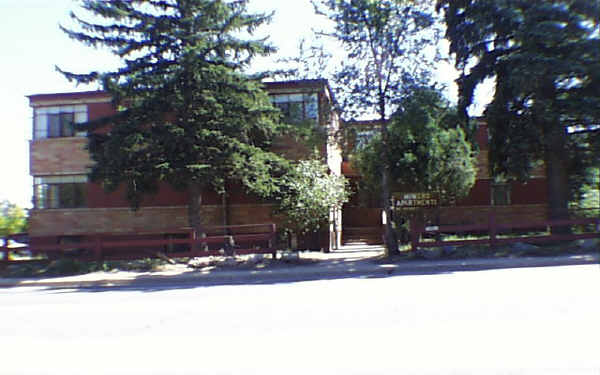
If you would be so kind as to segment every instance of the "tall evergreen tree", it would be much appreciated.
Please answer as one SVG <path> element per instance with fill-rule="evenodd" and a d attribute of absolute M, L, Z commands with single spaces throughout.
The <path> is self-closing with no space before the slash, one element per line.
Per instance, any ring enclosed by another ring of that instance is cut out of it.
<path fill-rule="evenodd" d="M 495 94 L 485 113 L 491 135 L 491 157 L 493 173 L 526 180 L 539 160 L 544 162 L 547 176 L 551 219 L 566 218 L 569 198 L 569 173 L 575 173 L 576 166 L 587 166 L 580 160 L 596 153 L 591 148 L 597 140 L 593 130 L 600 121 L 600 31 L 598 27 L 600 12 L 600 2 L 584 0 L 439 0 L 436 6 L 444 11 L 447 28 L 447 38 L 451 41 L 450 50 L 456 57 L 456 67 L 463 71 L 459 79 L 459 105 L 466 118 L 466 109 L 472 104 L 475 87 L 487 78 L 495 78 Z M 587 136 L 571 137 L 573 130 L 580 128 L 591 130 Z"/>
<path fill-rule="evenodd" d="M 205 0 L 144 0 L 110 1 L 84 0 L 82 6 L 91 22 L 72 12 L 71 17 L 79 24 L 78 30 L 61 28 L 70 37 L 92 47 L 106 47 L 123 60 L 123 66 L 116 71 L 79 74 L 61 72 L 69 79 L 82 83 L 99 82 L 113 97 L 114 103 L 121 111 L 101 122 L 86 124 L 91 129 L 109 124 L 109 133 L 89 132 L 89 148 L 94 164 L 91 173 L 92 180 L 101 181 L 109 191 L 123 184 L 127 185 L 127 196 L 134 207 L 139 205 L 144 194 L 155 192 L 159 182 L 164 181 L 178 189 L 187 189 L 190 195 L 189 212 L 190 225 L 198 231 L 202 228 L 202 191 L 210 187 L 223 194 L 227 181 L 239 181 L 251 191 L 266 196 L 276 191 L 278 187 L 273 178 L 285 164 L 284 160 L 268 151 L 271 139 L 282 130 L 278 120 L 278 113 L 271 105 L 267 95 L 263 90 L 258 76 L 248 77 L 243 71 L 255 56 L 269 55 L 275 49 L 264 40 L 251 39 L 252 31 L 270 19 L 269 15 L 247 13 L 247 1 Z"/>
<path fill-rule="evenodd" d="M 343 46 L 346 52 L 345 63 L 335 75 L 336 84 L 342 89 L 338 96 L 341 100 L 340 107 L 346 117 L 369 114 L 376 114 L 381 124 L 381 138 L 384 149 L 389 147 L 387 122 L 402 98 L 415 86 L 421 86 L 428 81 L 436 55 L 435 50 L 439 33 L 436 27 L 433 8 L 428 3 L 417 0 L 312 0 L 317 13 L 325 15 L 335 23 L 334 31 L 326 35 L 336 38 Z M 387 217 L 391 217 L 389 165 L 382 168 L 382 204 Z M 385 242 L 388 255 L 398 253 L 398 247 L 393 224 L 388 219 L 385 228 Z"/>

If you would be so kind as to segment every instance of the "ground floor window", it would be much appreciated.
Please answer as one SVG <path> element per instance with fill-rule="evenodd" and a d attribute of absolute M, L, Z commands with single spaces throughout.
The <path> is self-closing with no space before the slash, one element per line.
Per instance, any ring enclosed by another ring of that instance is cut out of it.
<path fill-rule="evenodd" d="M 34 178 L 34 204 L 36 209 L 76 208 L 87 207 L 86 189 L 87 177 L 84 175 L 72 175 L 70 176 L 47 176 Z"/>

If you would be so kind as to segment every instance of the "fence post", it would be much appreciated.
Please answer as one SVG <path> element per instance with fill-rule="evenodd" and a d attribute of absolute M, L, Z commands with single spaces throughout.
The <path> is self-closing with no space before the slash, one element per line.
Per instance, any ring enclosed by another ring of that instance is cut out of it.
<path fill-rule="evenodd" d="M 494 211 L 490 211 L 488 225 L 489 225 L 488 232 L 489 230 L 490 244 L 490 249 L 495 249 L 496 245 L 497 225 L 496 216 L 496 212 Z"/>
<path fill-rule="evenodd" d="M 94 247 L 93 249 L 94 257 L 96 260 L 97 261 L 101 261 L 102 259 L 102 245 L 101 240 L 99 235 L 95 235 L 97 236 L 94 236 Z"/>
<path fill-rule="evenodd" d="M 9 264 L 9 256 L 8 239 L 6 238 L 1 238 L 2 242 L 2 246 L 0 246 L 0 254 L 2 254 L 3 255 L 2 262 L 7 264 L 8 262 Z"/>
<path fill-rule="evenodd" d="M 420 234 L 418 227 L 416 218 L 412 218 L 409 223 L 410 229 L 410 233 L 411 251 L 415 252 L 417 250 Z"/>

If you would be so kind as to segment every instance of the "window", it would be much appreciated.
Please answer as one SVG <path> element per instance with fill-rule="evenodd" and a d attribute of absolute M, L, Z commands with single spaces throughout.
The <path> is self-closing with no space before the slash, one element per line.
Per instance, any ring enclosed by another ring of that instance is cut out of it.
<path fill-rule="evenodd" d="M 34 114 L 34 131 L 33 138 L 38 139 L 62 137 L 85 136 L 86 132 L 76 132 L 74 124 L 86 122 L 88 119 L 86 105 L 77 105 L 75 106 L 63 106 L 36 108 Z"/>
<path fill-rule="evenodd" d="M 316 94 L 279 94 L 271 96 L 271 100 L 274 106 L 278 107 L 282 113 L 284 122 L 292 124 L 308 120 L 318 120 L 318 95 Z"/>
<path fill-rule="evenodd" d="M 368 130 L 363 130 L 359 131 L 356 133 L 355 150 L 359 150 L 365 147 L 376 134 L 380 134 L 378 130 L 370 129 Z"/>
<path fill-rule="evenodd" d="M 491 193 L 492 205 L 498 206 L 503 205 L 510 205 L 511 203 L 510 194 L 511 190 L 510 188 L 510 184 L 506 183 L 500 184 L 493 184 L 491 187 Z"/>
<path fill-rule="evenodd" d="M 34 202 L 35 208 L 40 209 L 71 208 L 79 208 L 87 206 L 86 191 L 86 187 L 87 177 L 82 175 L 75 175 L 71 176 L 60 176 L 34 177 Z"/>
<path fill-rule="evenodd" d="M 70 137 L 74 135 L 74 113 L 61 113 L 57 114 L 47 114 L 47 137 Z"/>

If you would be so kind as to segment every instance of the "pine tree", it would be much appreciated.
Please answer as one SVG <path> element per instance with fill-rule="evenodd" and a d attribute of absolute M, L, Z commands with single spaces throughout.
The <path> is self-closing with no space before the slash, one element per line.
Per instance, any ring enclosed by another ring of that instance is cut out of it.
<path fill-rule="evenodd" d="M 190 195 L 189 212 L 190 225 L 200 233 L 202 226 L 202 191 L 210 187 L 223 194 L 228 181 L 239 181 L 249 190 L 262 196 L 268 196 L 278 190 L 276 175 L 287 165 L 284 160 L 268 151 L 271 139 L 282 131 L 277 111 L 272 107 L 258 76 L 248 76 L 243 72 L 255 56 L 269 55 L 275 49 L 264 40 L 251 39 L 252 31 L 270 19 L 270 15 L 246 13 L 247 1 L 196 0 L 97 1 L 87 0 L 81 4 L 91 22 L 72 12 L 71 17 L 80 25 L 77 30 L 61 28 L 70 37 L 92 47 L 106 47 L 123 60 L 123 66 L 114 72 L 77 74 L 61 71 L 66 77 L 79 83 L 99 82 L 112 97 L 119 110 L 117 114 L 100 122 L 87 124 L 89 130 L 109 125 L 109 132 L 89 132 L 89 150 L 94 163 L 90 179 L 102 182 L 110 192 L 122 184 L 126 185 L 128 198 L 134 208 L 138 207 L 144 195 L 156 191 L 159 182 L 164 181 L 178 189 L 187 189 Z"/>
<path fill-rule="evenodd" d="M 569 185 L 569 174 L 577 173 L 578 166 L 587 166 L 579 160 L 596 153 L 592 148 L 598 137 L 593 131 L 600 122 L 600 34 L 598 28 L 600 2 L 585 0 L 501 0 L 439 0 L 437 7 L 443 9 L 447 26 L 447 37 L 451 42 L 450 51 L 456 55 L 456 67 L 463 71 L 459 81 L 459 105 L 466 118 L 466 109 L 472 104 L 475 87 L 488 78 L 495 78 L 495 95 L 484 113 L 491 133 L 491 158 L 493 174 L 526 180 L 539 161 L 545 162 L 551 218 L 558 219 L 568 217 Z M 571 137 L 574 129 L 586 129 L 591 131 L 586 137 Z"/>
<path fill-rule="evenodd" d="M 425 2 L 413 0 L 314 0 L 313 4 L 317 12 L 326 16 L 335 23 L 334 31 L 326 34 L 340 41 L 346 52 L 345 63 L 335 75 L 336 85 L 340 87 L 338 97 L 341 101 L 340 106 L 346 118 L 355 116 L 375 113 L 380 121 L 383 147 L 387 148 L 389 144 L 387 126 L 387 122 L 399 103 L 412 87 L 420 86 L 428 82 L 436 56 L 434 52 L 438 39 L 439 32 L 432 7 Z M 382 170 L 382 204 L 387 217 L 391 217 L 389 167 L 385 164 Z M 393 225 L 389 219 L 385 228 L 385 243 L 388 256 L 397 253 L 398 247 Z"/>

